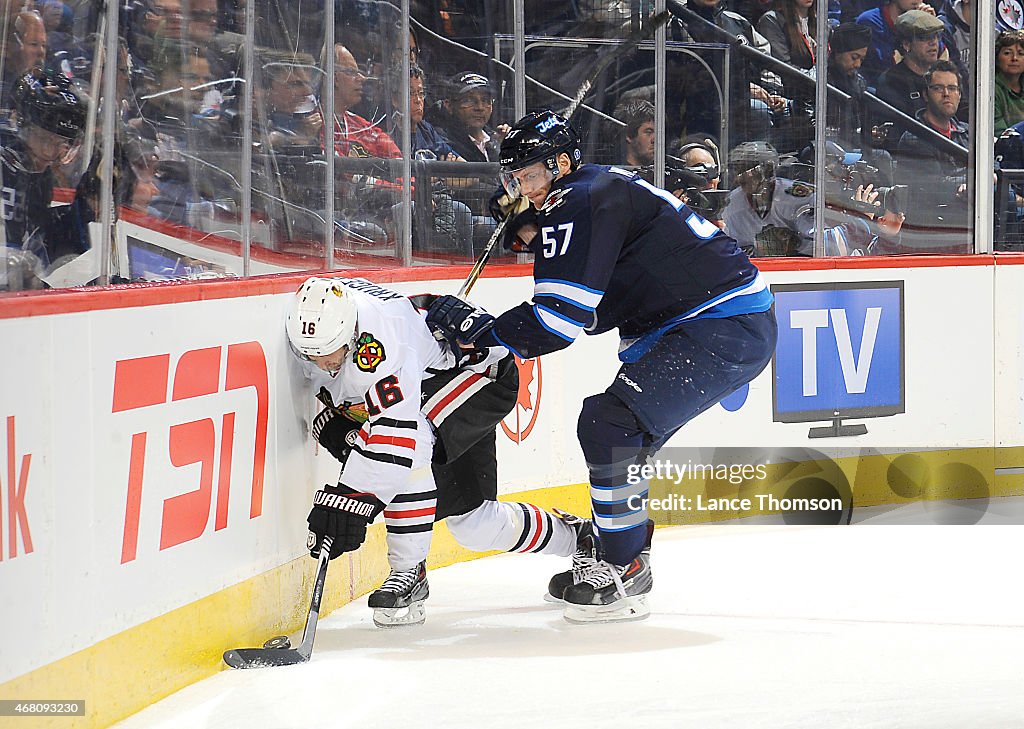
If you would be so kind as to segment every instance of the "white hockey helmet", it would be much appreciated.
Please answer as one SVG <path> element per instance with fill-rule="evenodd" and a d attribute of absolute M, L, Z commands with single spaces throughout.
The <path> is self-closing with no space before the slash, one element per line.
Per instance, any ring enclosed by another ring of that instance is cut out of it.
<path fill-rule="evenodd" d="M 352 293 L 332 279 L 313 277 L 305 281 L 296 293 L 286 321 L 286 330 L 290 342 L 297 352 L 308 357 L 332 355 L 346 345 L 351 349 L 356 335 L 357 319 L 357 309 Z"/>

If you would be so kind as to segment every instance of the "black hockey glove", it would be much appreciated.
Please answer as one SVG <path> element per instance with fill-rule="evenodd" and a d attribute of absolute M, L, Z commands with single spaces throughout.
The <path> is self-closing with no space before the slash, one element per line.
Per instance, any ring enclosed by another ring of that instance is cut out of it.
<path fill-rule="evenodd" d="M 529 244 L 518 235 L 521 228 L 528 224 L 538 224 L 537 211 L 527 197 L 523 196 L 512 198 L 500 186 L 489 201 L 489 211 L 495 221 L 500 222 L 508 219 L 502 238 L 502 244 L 504 249 L 516 252 L 529 252 Z"/>
<path fill-rule="evenodd" d="M 355 550 L 365 541 L 367 526 L 385 507 L 373 494 L 355 491 L 339 483 L 335 486 L 326 485 L 314 495 L 313 506 L 307 520 L 310 531 L 306 546 L 313 558 L 319 558 L 319 546 L 324 536 L 331 536 L 333 540 L 329 559 L 333 559 L 344 553 Z"/>
<path fill-rule="evenodd" d="M 335 458 L 344 465 L 354 444 L 361 425 L 345 416 L 335 408 L 325 407 L 314 419 L 312 425 L 312 433 L 315 439 Z"/>
<path fill-rule="evenodd" d="M 494 327 L 495 317 L 485 311 L 454 296 L 446 295 L 438 298 L 430 307 L 426 316 L 426 323 L 437 337 L 442 337 L 449 343 L 453 352 L 458 353 L 461 347 L 474 344 L 481 336 Z"/>
<path fill-rule="evenodd" d="M 324 409 L 313 419 L 312 432 L 314 439 L 344 465 L 351 450 L 355 444 L 357 435 L 363 423 L 369 418 L 363 404 L 335 406 L 332 395 L 325 387 L 321 387 L 315 398 L 324 405 Z"/>

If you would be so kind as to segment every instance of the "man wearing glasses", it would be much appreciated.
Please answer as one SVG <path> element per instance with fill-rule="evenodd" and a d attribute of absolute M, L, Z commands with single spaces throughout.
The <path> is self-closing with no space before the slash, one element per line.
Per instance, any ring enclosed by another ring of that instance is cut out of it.
<path fill-rule="evenodd" d="M 905 132 L 900 139 L 897 155 L 897 181 L 908 186 L 912 196 L 907 207 L 907 219 L 903 234 L 901 252 L 966 253 L 972 249 L 968 227 L 967 182 L 968 169 L 964 161 L 938 150 L 911 132 Z M 919 121 L 965 148 L 970 148 L 969 126 L 955 117 L 962 92 L 962 82 L 955 64 L 949 61 L 938 61 L 925 75 L 925 108 L 915 116 Z"/>

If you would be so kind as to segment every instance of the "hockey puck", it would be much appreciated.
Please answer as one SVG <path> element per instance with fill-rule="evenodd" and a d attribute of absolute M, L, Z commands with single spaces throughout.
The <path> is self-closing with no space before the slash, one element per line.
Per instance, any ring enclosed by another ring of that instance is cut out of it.
<path fill-rule="evenodd" d="M 291 646 L 290 639 L 286 636 L 276 636 L 266 641 L 263 647 L 267 649 L 289 649 Z"/>

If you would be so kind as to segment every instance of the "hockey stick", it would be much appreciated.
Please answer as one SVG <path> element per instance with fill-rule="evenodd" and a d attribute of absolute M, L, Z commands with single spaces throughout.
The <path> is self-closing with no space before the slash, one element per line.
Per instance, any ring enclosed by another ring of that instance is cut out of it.
<path fill-rule="evenodd" d="M 477 281 L 503 234 L 509 218 L 506 218 L 499 222 L 493 232 L 466 279 L 455 295 L 461 299 L 468 295 L 470 291 Z"/>
<path fill-rule="evenodd" d="M 230 649 L 223 654 L 223 661 L 232 668 L 243 669 L 291 665 L 308 662 L 311 658 L 323 591 L 325 583 L 333 538 L 325 535 L 320 545 L 318 566 L 313 588 L 311 603 L 301 643 L 297 649 L 267 647 Z"/>
<path fill-rule="evenodd" d="M 647 39 L 660 27 L 668 22 L 672 16 L 667 10 L 652 17 L 644 26 L 633 31 L 621 43 L 614 46 L 611 51 L 598 58 L 570 102 L 561 114 L 567 121 L 575 113 L 601 74 L 614 62 L 637 48 L 641 42 Z M 456 294 L 459 299 L 467 296 L 479 278 L 503 233 L 508 221 L 508 218 L 499 222 L 466 279 Z"/>
<path fill-rule="evenodd" d="M 561 114 L 566 120 L 571 120 L 571 116 L 575 113 L 601 74 L 615 61 L 634 51 L 642 41 L 646 40 L 660 27 L 668 22 L 673 15 L 667 11 L 663 11 L 651 17 L 647 23 L 633 31 L 619 44 L 615 45 L 612 50 L 596 59 L 589 74 L 584 80 L 573 97 L 569 104 Z"/>

